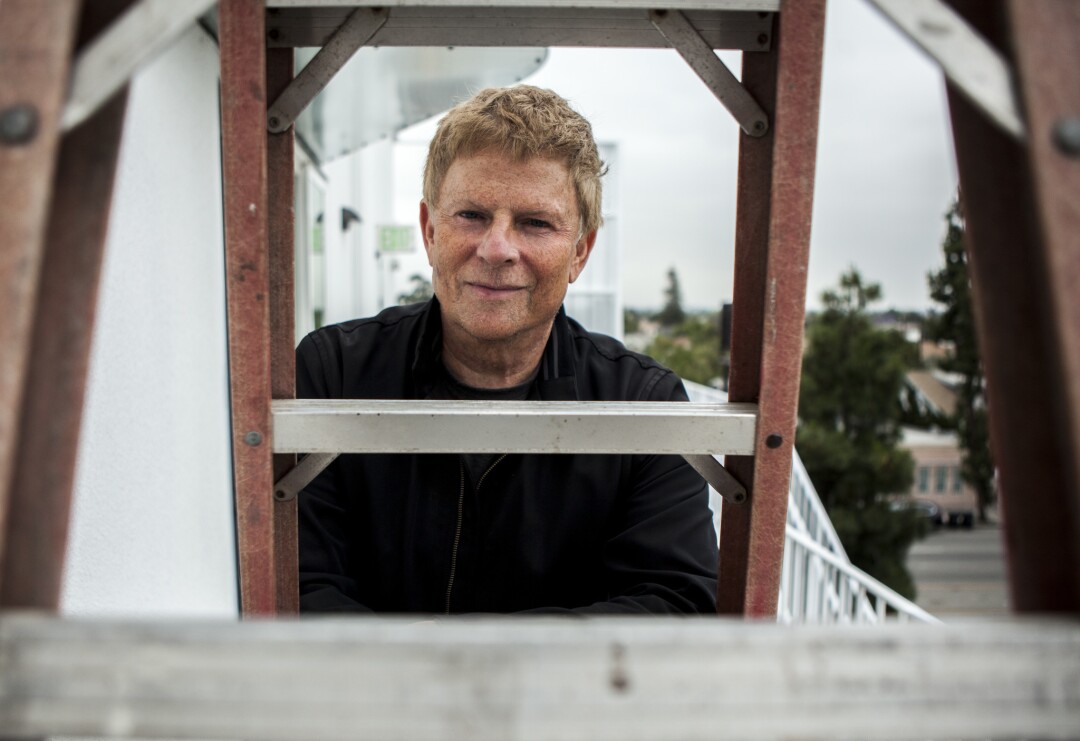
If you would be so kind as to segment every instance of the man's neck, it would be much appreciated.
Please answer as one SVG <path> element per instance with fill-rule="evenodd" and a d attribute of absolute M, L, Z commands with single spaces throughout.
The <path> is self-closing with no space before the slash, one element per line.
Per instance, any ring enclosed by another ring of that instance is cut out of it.
<path fill-rule="evenodd" d="M 527 382 L 533 375 L 539 364 L 551 332 L 550 324 L 545 331 L 535 331 L 497 342 L 481 340 L 466 333 L 457 327 L 449 327 L 444 324 L 443 331 L 442 361 L 448 372 L 461 383 L 475 388 L 488 389 L 510 388 Z"/>

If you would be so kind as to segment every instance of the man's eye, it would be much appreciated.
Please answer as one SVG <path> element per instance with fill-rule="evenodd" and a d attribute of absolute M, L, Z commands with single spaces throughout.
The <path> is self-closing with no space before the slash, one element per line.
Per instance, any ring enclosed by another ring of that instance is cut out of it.
<path fill-rule="evenodd" d="M 551 224 L 548 222 L 541 219 L 533 218 L 529 218 L 524 221 L 525 226 L 533 228 L 541 228 L 543 229 L 550 228 Z"/>
<path fill-rule="evenodd" d="M 474 211 L 463 211 L 458 214 L 459 218 L 460 217 L 467 220 L 475 220 L 481 218 L 481 216 L 478 212 Z"/>

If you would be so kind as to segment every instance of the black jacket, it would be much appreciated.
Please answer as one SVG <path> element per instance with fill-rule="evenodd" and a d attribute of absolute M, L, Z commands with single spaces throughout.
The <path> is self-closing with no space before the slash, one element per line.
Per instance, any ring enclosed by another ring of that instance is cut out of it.
<path fill-rule="evenodd" d="M 496 461 L 478 481 L 471 481 L 459 455 L 342 455 L 299 496 L 300 608 L 307 612 L 369 611 L 399 613 L 497 612 L 542 611 L 670 613 L 714 612 L 715 606 L 717 547 L 704 481 L 679 457 L 626 455 L 508 455 Z M 430 396 L 440 367 L 441 325 L 438 302 L 387 309 L 373 318 L 326 327 L 306 336 L 297 349 L 297 398 L 425 399 Z M 681 382 L 670 370 L 604 336 L 589 333 L 559 311 L 535 382 L 538 397 L 545 400 L 686 400 Z"/>

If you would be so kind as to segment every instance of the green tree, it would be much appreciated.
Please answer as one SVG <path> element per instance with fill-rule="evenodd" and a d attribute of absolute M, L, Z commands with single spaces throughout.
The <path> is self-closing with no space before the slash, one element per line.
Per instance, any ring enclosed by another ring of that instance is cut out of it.
<path fill-rule="evenodd" d="M 715 314 L 689 317 L 665 334 L 658 335 L 645 349 L 645 353 L 671 369 L 683 379 L 707 385 L 722 375 L 719 331 Z"/>
<path fill-rule="evenodd" d="M 823 293 L 824 310 L 808 324 L 799 407 L 798 449 L 810 476 L 853 563 L 902 594 L 914 596 L 914 584 L 904 562 L 911 543 L 924 532 L 914 511 L 892 509 L 889 495 L 909 491 L 913 480 L 913 460 L 909 452 L 899 447 L 901 407 L 898 399 L 904 382 L 906 342 L 897 332 L 875 329 L 865 308 L 882 296 L 878 284 L 866 284 L 854 268 L 840 277 L 839 289 Z"/>
<path fill-rule="evenodd" d="M 986 522 L 987 508 L 993 504 L 996 494 L 994 486 L 994 465 L 990 449 L 985 385 L 975 329 L 967 257 L 964 245 L 964 225 L 958 205 L 954 204 L 946 216 L 947 230 L 942 247 L 945 259 L 944 267 L 928 275 L 931 298 L 944 306 L 942 312 L 931 316 L 923 326 L 926 339 L 949 342 L 954 348 L 953 352 L 939 363 L 940 369 L 958 374 L 961 380 L 957 392 L 956 413 L 948 423 L 956 429 L 962 451 L 961 474 L 977 493 L 980 521 Z"/>
<path fill-rule="evenodd" d="M 422 275 L 418 273 L 411 276 L 412 289 L 410 292 L 399 294 L 398 301 L 401 305 L 423 302 L 432 298 L 434 294 L 432 283 Z"/>
<path fill-rule="evenodd" d="M 680 324 L 685 320 L 686 315 L 681 305 L 681 292 L 677 275 L 673 266 L 667 273 L 668 285 L 664 292 L 665 298 L 665 303 L 661 311 L 657 314 L 656 319 L 662 326 L 670 328 Z"/>

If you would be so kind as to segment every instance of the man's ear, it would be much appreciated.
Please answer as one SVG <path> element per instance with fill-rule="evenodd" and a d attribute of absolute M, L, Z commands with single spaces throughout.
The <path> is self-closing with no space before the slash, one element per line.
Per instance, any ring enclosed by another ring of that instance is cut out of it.
<path fill-rule="evenodd" d="M 593 230 L 580 238 L 575 246 L 575 253 L 570 267 L 569 280 L 570 283 L 574 283 L 583 270 L 594 246 L 597 236 L 597 231 Z"/>
<path fill-rule="evenodd" d="M 434 220 L 430 210 L 426 201 L 421 200 L 420 205 L 420 222 L 423 240 L 428 259 L 429 266 L 433 265 L 432 258 L 432 249 L 434 242 Z"/>

